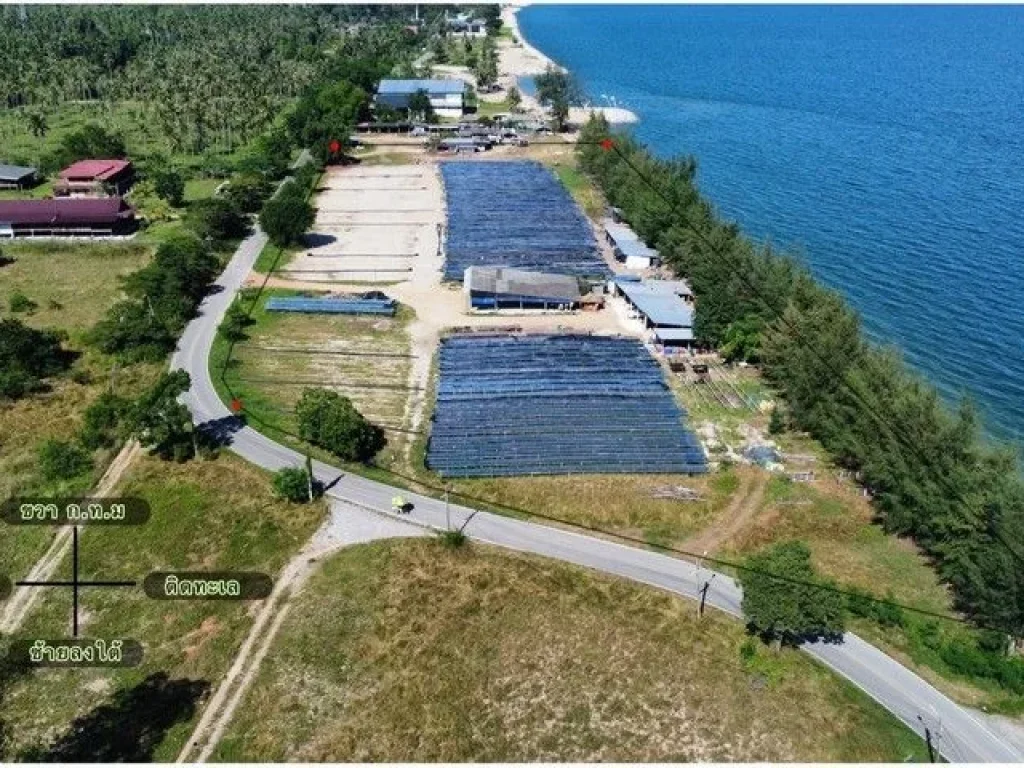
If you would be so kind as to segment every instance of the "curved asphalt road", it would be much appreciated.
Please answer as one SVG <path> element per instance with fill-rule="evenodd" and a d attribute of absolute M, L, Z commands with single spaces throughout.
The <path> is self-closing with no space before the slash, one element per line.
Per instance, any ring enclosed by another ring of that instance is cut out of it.
<path fill-rule="evenodd" d="M 930 727 L 936 747 L 948 760 L 958 762 L 1024 762 L 1024 755 L 995 734 L 978 716 L 964 709 L 905 667 L 853 634 L 847 633 L 843 644 L 805 644 L 805 651 L 858 686 L 924 738 L 924 726 Z M 453 524 L 460 525 L 473 516 L 465 530 L 472 538 L 499 546 L 554 558 L 658 587 L 689 598 L 696 598 L 698 573 L 694 563 L 561 529 L 452 505 L 449 510 Z M 216 394 L 208 367 L 208 358 L 218 325 L 267 240 L 259 231 L 243 241 L 217 283 L 220 290 L 209 295 L 180 340 L 170 368 L 189 371 L 193 386 L 183 397 L 197 424 L 231 418 L 232 414 Z M 434 529 L 446 528 L 445 503 L 314 462 L 314 474 L 330 488 L 328 495 L 390 516 L 391 499 L 397 492 L 414 505 L 412 512 L 401 519 Z M 304 456 L 247 427 L 233 434 L 231 449 L 247 460 L 269 470 L 304 466 Z M 707 593 L 708 604 L 741 618 L 741 592 L 735 580 L 717 573 Z"/>

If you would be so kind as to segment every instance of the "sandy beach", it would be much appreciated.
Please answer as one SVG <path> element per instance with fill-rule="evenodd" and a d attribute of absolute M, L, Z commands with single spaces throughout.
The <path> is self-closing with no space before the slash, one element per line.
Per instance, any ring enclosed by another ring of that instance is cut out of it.
<path fill-rule="evenodd" d="M 502 6 L 501 19 L 514 36 L 516 41 L 501 40 L 498 45 L 499 61 L 499 83 L 503 91 L 516 84 L 520 76 L 529 76 L 543 73 L 549 66 L 564 69 L 538 49 L 531 45 L 523 36 L 518 24 L 517 13 L 527 4 L 522 3 Z M 639 120 L 634 113 L 624 108 L 596 106 L 592 107 L 570 107 L 569 122 L 579 125 L 585 122 L 592 113 L 602 113 L 610 123 L 617 124 L 635 123 Z M 530 110 L 544 110 L 534 98 L 520 90 L 524 107 Z"/>

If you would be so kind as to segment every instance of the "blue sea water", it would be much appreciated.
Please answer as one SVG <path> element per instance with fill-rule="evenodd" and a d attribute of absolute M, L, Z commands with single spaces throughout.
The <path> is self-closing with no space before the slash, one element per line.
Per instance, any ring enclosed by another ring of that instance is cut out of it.
<path fill-rule="evenodd" d="M 840 290 L 860 312 L 866 332 L 877 342 L 892 343 L 951 400 L 968 394 L 981 409 L 987 429 L 995 436 L 1024 445 L 1024 7 L 873 6 L 530 6 L 518 14 L 522 33 L 529 42 L 575 73 L 595 105 L 614 100 L 640 116 L 634 133 L 661 155 L 693 154 L 698 160 L 700 186 L 723 214 L 739 222 L 748 233 L 797 250 L 819 279 Z"/>

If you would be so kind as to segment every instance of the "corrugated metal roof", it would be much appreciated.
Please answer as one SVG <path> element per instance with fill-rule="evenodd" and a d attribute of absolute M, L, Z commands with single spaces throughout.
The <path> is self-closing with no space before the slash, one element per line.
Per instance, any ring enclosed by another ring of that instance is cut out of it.
<path fill-rule="evenodd" d="M 619 283 L 619 288 L 642 313 L 647 316 L 653 324 L 661 326 L 684 327 L 693 327 L 693 309 L 672 293 L 653 288 L 649 284 Z"/>
<path fill-rule="evenodd" d="M 692 328 L 659 328 L 654 331 L 655 340 L 662 341 L 692 341 L 694 337 Z"/>
<path fill-rule="evenodd" d="M 0 180 L 5 181 L 16 182 L 26 177 L 36 173 L 36 169 L 31 167 L 27 167 L 3 164 L 0 164 Z"/>
<path fill-rule="evenodd" d="M 453 79 L 385 79 L 380 81 L 378 88 L 378 94 L 412 94 L 419 90 L 423 90 L 431 94 L 450 94 L 461 93 L 465 91 L 466 85 L 464 81 Z"/>
<path fill-rule="evenodd" d="M 501 267 L 475 267 L 466 268 L 464 275 L 464 284 L 469 291 L 557 300 L 578 301 L 581 296 L 577 280 L 572 276 L 518 270 Z"/>
<path fill-rule="evenodd" d="M 87 198 L 65 198 L 30 200 L 0 201 L 0 221 L 16 225 L 77 224 L 112 224 L 121 219 L 130 219 L 134 214 L 134 209 L 119 197 L 93 199 Z"/>
<path fill-rule="evenodd" d="M 76 178 L 97 179 L 104 181 L 119 174 L 132 165 L 129 161 L 117 159 L 90 159 L 76 162 L 61 171 L 59 175 L 62 178 Z"/>
<path fill-rule="evenodd" d="M 658 255 L 657 251 L 645 245 L 636 233 L 627 225 L 615 222 L 612 218 L 604 218 L 601 223 L 605 231 L 612 240 L 616 248 L 627 258 L 631 256 L 638 257 L 657 259 Z"/>

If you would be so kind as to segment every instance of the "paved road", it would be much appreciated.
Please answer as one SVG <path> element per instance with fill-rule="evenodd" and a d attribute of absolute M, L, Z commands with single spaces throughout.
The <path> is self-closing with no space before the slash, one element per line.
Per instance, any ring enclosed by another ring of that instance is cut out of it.
<path fill-rule="evenodd" d="M 978 715 L 961 707 L 893 659 L 849 632 L 841 644 L 810 644 L 804 650 L 858 686 L 923 737 L 925 725 L 930 728 L 940 751 L 949 760 L 959 762 L 1024 762 L 1024 755 L 993 732 Z M 452 505 L 448 511 L 453 524 L 461 525 L 472 516 L 465 530 L 473 539 L 520 551 L 551 557 L 654 586 L 691 598 L 696 596 L 699 575 L 693 563 L 578 533 Z M 232 415 L 216 394 L 208 367 L 208 356 L 219 323 L 266 241 L 258 231 L 242 243 L 218 282 L 220 289 L 204 300 L 199 316 L 188 325 L 172 361 L 172 368 L 185 368 L 192 377 L 192 388 L 183 398 L 197 423 L 228 419 Z M 314 462 L 314 474 L 330 487 L 329 496 L 388 515 L 395 488 Z M 233 434 L 232 450 L 251 462 L 269 470 L 304 466 L 304 457 L 247 427 Z M 402 519 L 426 527 L 442 529 L 447 525 L 444 501 L 400 491 L 415 508 Z M 708 604 L 740 618 L 741 592 L 736 581 L 717 573 L 707 594 Z"/>

